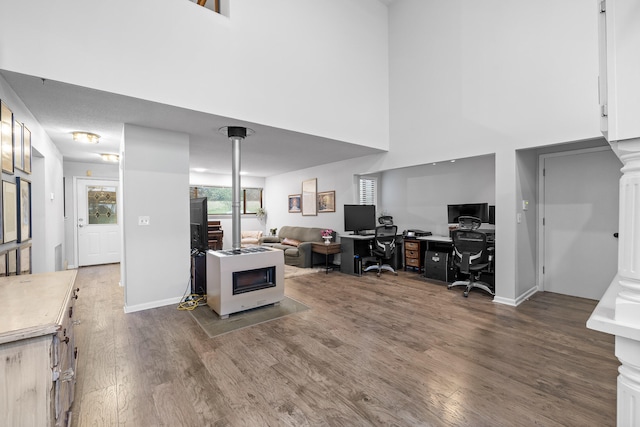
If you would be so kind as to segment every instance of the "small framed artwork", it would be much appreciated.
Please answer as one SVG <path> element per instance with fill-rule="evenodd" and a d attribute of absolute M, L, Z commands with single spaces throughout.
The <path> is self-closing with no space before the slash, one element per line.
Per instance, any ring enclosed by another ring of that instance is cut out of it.
<path fill-rule="evenodd" d="M 2 224 L 4 241 L 5 243 L 15 241 L 17 240 L 17 203 L 16 184 L 12 182 L 2 181 Z"/>
<path fill-rule="evenodd" d="M 293 195 L 289 195 L 288 198 L 288 212 L 293 213 L 300 213 L 301 211 L 301 195 L 299 194 L 295 194 Z"/>
<path fill-rule="evenodd" d="M 23 124 L 18 121 L 14 119 L 13 130 L 13 135 L 14 141 L 13 145 L 14 151 L 14 158 L 15 168 L 21 170 L 25 169 L 23 163 L 24 159 L 22 150 L 23 146 Z"/>
<path fill-rule="evenodd" d="M 31 132 L 24 124 L 23 126 L 23 141 L 22 152 L 23 162 L 22 160 L 23 166 L 23 171 L 31 175 L 32 170 L 31 166 L 33 165 L 31 161 L 32 157 L 32 153 Z"/>
<path fill-rule="evenodd" d="M 31 274 L 31 243 L 26 246 L 22 246 L 19 250 L 18 257 L 18 263 L 17 270 L 19 275 Z"/>
<path fill-rule="evenodd" d="M 335 212 L 335 191 L 328 191 L 324 192 L 319 192 L 317 197 L 318 209 L 318 213 L 329 212 Z"/>
<path fill-rule="evenodd" d="M 8 276 L 12 276 L 17 275 L 17 249 L 13 249 L 7 252 L 7 274 Z"/>
<path fill-rule="evenodd" d="M 302 216 L 313 216 L 317 215 L 317 179 L 315 178 L 303 181 L 302 186 L 302 198 L 301 200 L 302 204 Z"/>
<path fill-rule="evenodd" d="M 18 242 L 23 242 L 32 238 L 31 226 L 31 182 L 28 181 L 20 177 L 16 177 L 16 190 L 18 195 L 17 216 L 19 223 L 17 229 L 17 238 Z"/>
<path fill-rule="evenodd" d="M 1 157 L 0 159 L 2 172 L 13 174 L 14 170 L 13 134 L 13 113 L 4 102 L 0 101 L 0 118 L 1 126 L 0 135 Z"/>

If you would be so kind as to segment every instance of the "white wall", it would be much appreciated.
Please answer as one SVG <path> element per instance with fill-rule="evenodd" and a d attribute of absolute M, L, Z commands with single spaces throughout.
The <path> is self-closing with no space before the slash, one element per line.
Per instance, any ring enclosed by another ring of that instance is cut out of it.
<path fill-rule="evenodd" d="M 344 233 L 344 218 L 343 205 L 357 203 L 354 176 L 357 167 L 366 167 L 375 159 L 371 157 L 334 163 L 270 177 L 266 179 L 267 196 L 264 203 L 268 213 L 266 228 L 280 228 L 285 225 L 330 228 L 340 233 Z M 317 188 L 319 192 L 335 190 L 335 203 L 336 211 L 332 213 L 319 213 L 314 216 L 304 216 L 300 213 L 288 213 L 288 196 L 294 194 L 301 194 L 302 181 L 317 178 Z"/>
<path fill-rule="evenodd" d="M 384 210 L 394 218 L 394 222 L 400 230 L 409 229 L 419 229 L 429 231 L 436 235 L 448 235 L 447 204 L 482 203 L 495 204 L 495 156 L 488 155 L 479 157 L 460 159 L 454 163 L 446 162 L 396 169 L 383 172 L 379 181 L 381 197 L 379 208 Z"/>
<path fill-rule="evenodd" d="M 35 118 L 2 77 L 0 77 L 0 99 L 8 105 L 13 112 L 15 118 L 25 124 L 32 134 L 31 138 L 33 147 L 32 174 L 28 175 L 18 170 L 13 175 L 2 173 L 3 180 L 15 182 L 15 176 L 23 176 L 32 183 L 32 268 L 34 273 L 55 271 L 55 248 L 59 245 L 64 245 L 63 222 L 62 156 Z"/>
<path fill-rule="evenodd" d="M 471 1 L 399 0 L 390 6 L 390 94 L 391 109 L 390 151 L 380 168 L 385 169 L 507 150 L 585 139 L 600 135 L 597 84 L 598 71 L 597 14 L 592 2 L 580 0 L 521 2 L 506 2 L 497 0 Z"/>
<path fill-rule="evenodd" d="M 125 311 L 129 312 L 177 303 L 188 289 L 190 272 L 189 209 L 189 135 L 125 124 L 121 149 L 121 188 L 122 198 L 121 207 L 122 245 L 121 280 L 125 288 Z M 145 226 L 137 225 L 139 216 L 149 216 L 151 225 Z"/>
<path fill-rule="evenodd" d="M 334 0 L 312 1 L 286 0 L 246 0 L 233 2 L 229 18 L 206 10 L 187 0 L 114 0 L 106 2 L 31 0 L 3 0 L 3 10 L 12 12 L 0 14 L 0 68 L 8 70 L 223 116 L 383 149 L 388 147 L 388 75 L 387 8 L 376 0 Z"/>

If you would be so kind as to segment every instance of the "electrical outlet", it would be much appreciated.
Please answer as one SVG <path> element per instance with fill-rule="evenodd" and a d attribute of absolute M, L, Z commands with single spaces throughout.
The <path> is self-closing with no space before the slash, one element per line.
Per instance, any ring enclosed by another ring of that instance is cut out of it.
<path fill-rule="evenodd" d="M 150 225 L 150 217 L 148 216 L 139 216 L 138 221 L 138 225 L 141 226 L 146 226 Z"/>

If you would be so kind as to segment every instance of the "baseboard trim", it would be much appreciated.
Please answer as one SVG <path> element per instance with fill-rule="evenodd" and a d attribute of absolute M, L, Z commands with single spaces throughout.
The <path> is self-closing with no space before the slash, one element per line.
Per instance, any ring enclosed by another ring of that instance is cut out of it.
<path fill-rule="evenodd" d="M 129 313 L 151 309 L 171 305 L 178 304 L 182 299 L 181 297 L 172 298 L 168 299 L 149 302 L 147 303 L 130 306 L 124 305 L 124 312 L 128 314 Z"/>
<path fill-rule="evenodd" d="M 512 299 L 495 296 L 493 300 L 494 303 L 496 303 L 515 307 L 517 304 L 516 305 L 516 300 Z"/>
<path fill-rule="evenodd" d="M 528 290 L 523 294 L 516 299 L 512 299 L 500 297 L 494 297 L 493 302 L 502 304 L 516 307 L 528 299 L 534 294 L 538 292 L 538 286 L 534 286 Z"/>

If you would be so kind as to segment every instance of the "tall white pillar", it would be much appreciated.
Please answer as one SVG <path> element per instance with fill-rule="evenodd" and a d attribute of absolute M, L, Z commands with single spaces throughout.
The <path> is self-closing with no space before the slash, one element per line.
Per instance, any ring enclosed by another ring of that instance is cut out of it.
<path fill-rule="evenodd" d="M 618 148 L 624 165 L 622 169 L 623 175 L 620 181 L 620 205 L 618 273 L 619 289 L 615 302 L 615 322 L 640 329 L 640 139 L 618 142 Z M 617 335 L 615 342 L 616 348 L 615 353 L 621 363 L 619 370 L 617 411 L 618 426 L 640 426 L 640 340 Z"/>
<path fill-rule="evenodd" d="M 620 191 L 618 262 L 618 273 L 587 323 L 589 328 L 615 335 L 615 354 L 620 363 L 617 385 L 617 423 L 618 427 L 640 426 L 640 138 L 617 142 L 613 144 L 623 164 Z"/>

